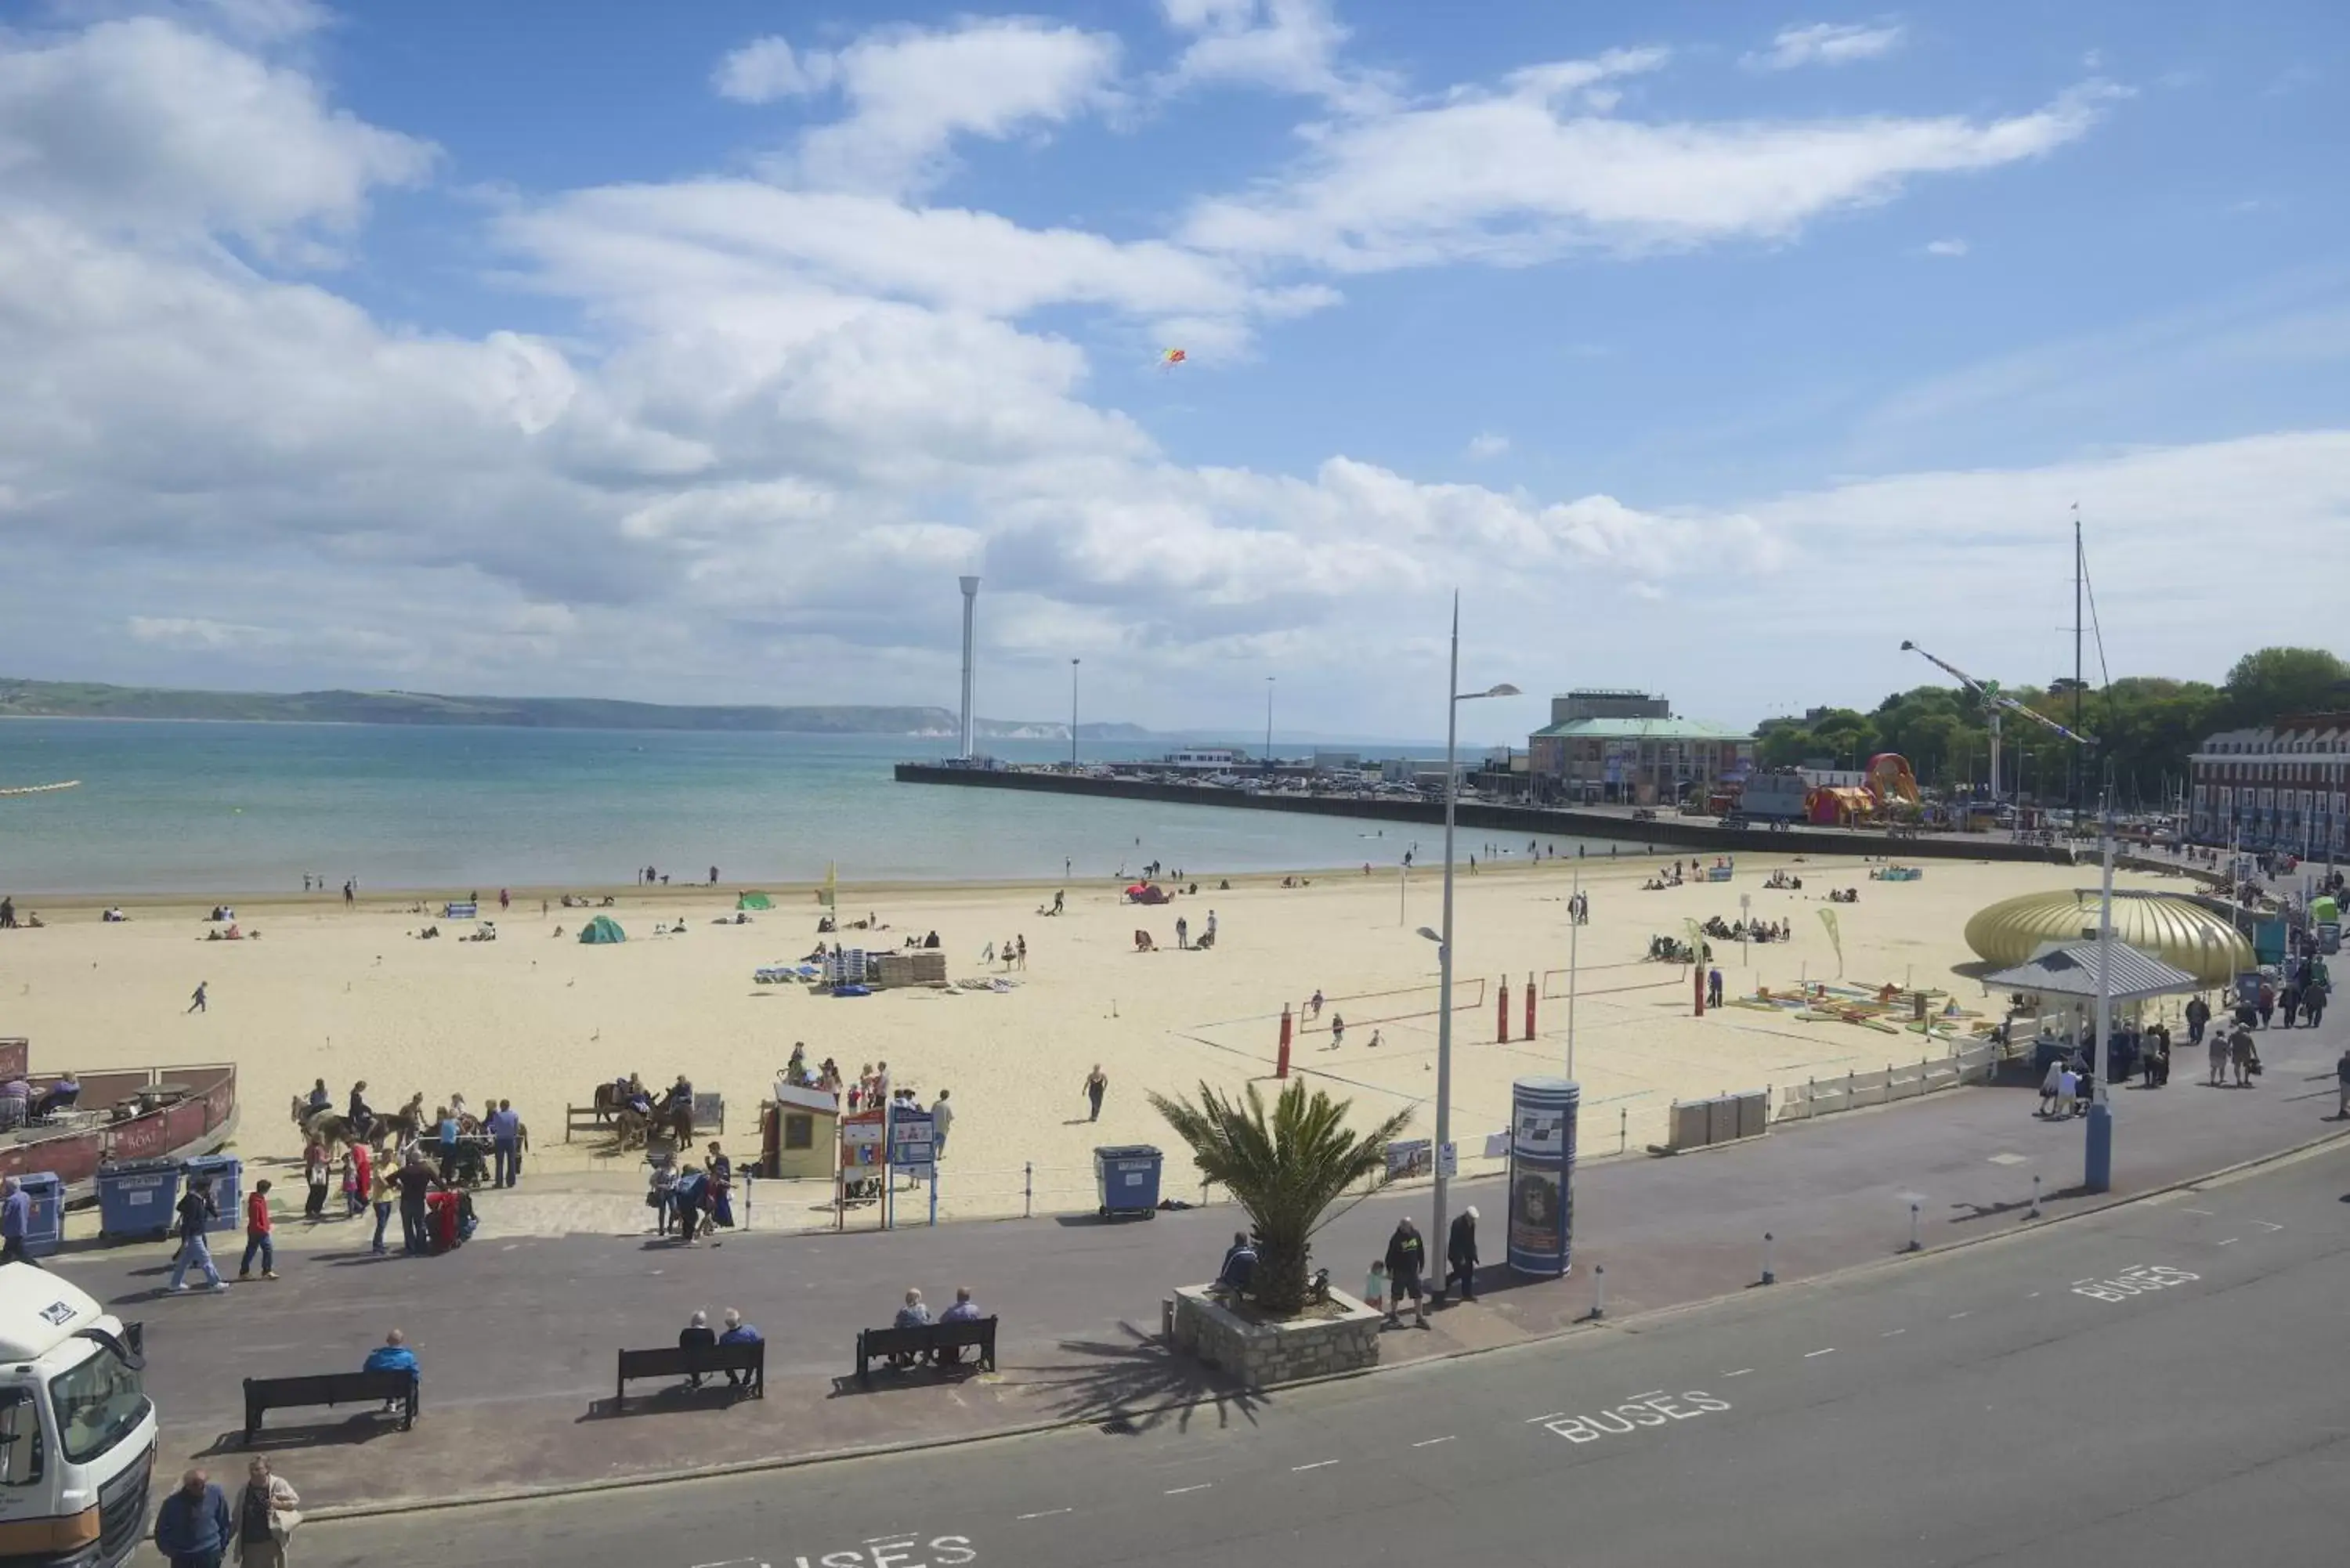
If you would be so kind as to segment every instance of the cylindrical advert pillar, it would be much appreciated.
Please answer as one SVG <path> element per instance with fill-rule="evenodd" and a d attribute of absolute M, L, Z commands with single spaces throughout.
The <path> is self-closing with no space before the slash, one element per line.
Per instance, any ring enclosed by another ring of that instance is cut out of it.
<path fill-rule="evenodd" d="M 1530 1278 L 1555 1278 L 1569 1271 L 1573 1214 L 1572 1176 L 1575 1155 L 1580 1089 L 1576 1083 L 1557 1076 L 1519 1078 L 1513 1085 L 1507 1223 L 1507 1255 L 1511 1269 Z"/>

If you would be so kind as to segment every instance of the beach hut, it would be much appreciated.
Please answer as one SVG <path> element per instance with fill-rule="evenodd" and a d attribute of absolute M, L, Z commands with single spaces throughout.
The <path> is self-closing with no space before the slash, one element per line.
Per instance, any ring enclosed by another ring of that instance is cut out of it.
<path fill-rule="evenodd" d="M 773 908 L 769 896 L 762 891 L 745 891 L 738 896 L 736 907 L 738 911 L 764 911 Z"/>
<path fill-rule="evenodd" d="M 591 944 L 619 943 L 627 940 L 625 931 L 617 921 L 608 916 L 598 915 L 581 928 L 578 940 L 583 943 Z"/>

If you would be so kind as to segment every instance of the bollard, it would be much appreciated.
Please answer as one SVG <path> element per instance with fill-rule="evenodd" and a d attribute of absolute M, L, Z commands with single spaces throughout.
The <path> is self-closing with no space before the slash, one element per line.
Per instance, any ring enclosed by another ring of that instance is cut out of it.
<path fill-rule="evenodd" d="M 1915 1253 L 1922 1250 L 1919 1233 L 1920 1204 L 1914 1200 L 1909 1204 L 1910 1224 L 1909 1241 L 1903 1251 L 1908 1253 Z"/>
<path fill-rule="evenodd" d="M 1775 1283 L 1775 1274 L 1773 1264 L 1773 1261 L 1774 1239 L 1773 1233 L 1766 1231 L 1763 1241 L 1763 1267 L 1759 1283 L 1768 1286 Z"/>
<path fill-rule="evenodd" d="M 755 1178 L 746 1172 L 743 1179 L 743 1228 L 746 1232 L 752 1226 L 753 1189 Z"/>
<path fill-rule="evenodd" d="M 1530 1043 L 1536 1037 L 1536 975 L 1530 971 L 1524 994 L 1524 1024 L 1523 1038 Z"/>
<path fill-rule="evenodd" d="M 1507 974 L 1501 979 L 1500 985 L 1497 1021 L 1497 1044 L 1510 1044 L 1510 1016 L 1511 989 Z"/>
<path fill-rule="evenodd" d="M 1627 1146 L 1628 1109 L 1624 1107 L 1619 1107 L 1619 1155 L 1625 1153 Z"/>
<path fill-rule="evenodd" d="M 1284 1002 L 1280 1022 L 1276 1072 L 1276 1078 L 1286 1080 L 1289 1075 L 1293 1028 L 1293 1017 L 1289 1005 Z"/>
<path fill-rule="evenodd" d="M 2041 1201 L 2042 1177 L 2035 1173 L 2033 1179 L 2033 1197 L 2027 1218 L 2037 1219 L 2042 1217 Z"/>
<path fill-rule="evenodd" d="M 1033 1218 L 1033 1162 L 1026 1162 L 1024 1166 L 1024 1218 Z"/>
<path fill-rule="evenodd" d="M 1594 1304 L 1590 1315 L 1594 1322 L 1605 1318 L 1606 1303 L 1605 1298 L 1605 1265 L 1595 1265 L 1594 1273 L 1595 1293 Z"/>

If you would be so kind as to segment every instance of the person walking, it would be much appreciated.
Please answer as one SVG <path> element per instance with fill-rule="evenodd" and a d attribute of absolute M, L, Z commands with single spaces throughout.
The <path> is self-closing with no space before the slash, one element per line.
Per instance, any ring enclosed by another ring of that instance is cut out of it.
<path fill-rule="evenodd" d="M 208 1011 L 207 1000 L 208 981 L 201 981 L 192 992 L 191 1003 L 186 1011 L 190 1013 L 201 1013 Z"/>
<path fill-rule="evenodd" d="M 2350 1121 L 2350 1047 L 2346 1047 L 2337 1062 L 2337 1120 Z"/>
<path fill-rule="evenodd" d="M 304 1154 L 304 1173 L 308 1190 L 303 1215 L 306 1220 L 314 1223 L 323 1220 L 329 1186 L 331 1168 L 323 1139 L 314 1135 L 307 1143 Z"/>
<path fill-rule="evenodd" d="M 1098 1062 L 1094 1066 L 1085 1081 L 1084 1091 L 1089 1102 L 1089 1121 L 1097 1123 L 1108 1081 Z"/>
<path fill-rule="evenodd" d="M 391 1176 L 391 1183 L 397 1188 L 403 1234 L 403 1251 L 410 1255 L 425 1255 L 432 1251 L 427 1197 L 432 1190 L 445 1189 L 445 1183 L 424 1160 L 421 1148 L 411 1147 L 402 1167 Z"/>
<path fill-rule="evenodd" d="M 246 1199 L 244 1215 L 246 1241 L 237 1277 L 241 1281 L 248 1279 L 256 1255 L 261 1259 L 264 1280 L 275 1280 L 273 1220 L 268 1198 L 273 1183 L 267 1179 L 261 1179 Z"/>
<path fill-rule="evenodd" d="M 1188 921 L 1184 917 L 1179 916 L 1174 922 L 1174 928 L 1178 939 L 1179 950 L 1188 950 L 1190 945 Z"/>
<path fill-rule="evenodd" d="M 2052 1061 L 2043 1078 L 2040 1092 L 2041 1099 L 2036 1114 L 2043 1118 L 2053 1116 L 2061 1093 L 2064 1069 L 2062 1061 Z"/>
<path fill-rule="evenodd" d="M 255 1456 L 248 1468 L 248 1477 L 232 1506 L 232 1517 L 234 1521 L 234 1561 L 244 1568 L 283 1568 L 286 1562 L 286 1542 L 300 1521 L 298 1495 L 289 1482 L 274 1474 L 267 1456 Z"/>
<path fill-rule="evenodd" d="M 1722 1006 L 1723 990 L 1723 973 L 1718 966 L 1710 969 L 1707 980 L 1708 1009 L 1718 1009 Z"/>
<path fill-rule="evenodd" d="M 2185 1016 L 2189 1033 L 2188 1043 L 2190 1048 L 2203 1043 L 2205 1033 L 2210 1020 L 2210 1008 L 2204 997 L 2199 994 L 2190 999 L 2185 1009 Z"/>
<path fill-rule="evenodd" d="M 932 1157 L 934 1160 L 942 1159 L 947 1146 L 955 1112 L 950 1103 L 950 1091 L 942 1088 L 931 1108 L 933 1128 Z"/>
<path fill-rule="evenodd" d="M 26 1250 L 26 1242 L 32 1220 L 32 1205 L 30 1196 L 23 1191 L 19 1179 L 10 1175 L 0 1187 L 5 1193 L 0 1197 L 0 1262 L 34 1262 Z M 2350 1062 L 2350 1055 L 2345 1055 L 2345 1062 Z"/>
<path fill-rule="evenodd" d="M 2210 1086 L 2224 1086 L 2226 1071 L 2231 1053 L 2230 1034 L 2225 1030 L 2215 1030 L 2210 1033 L 2207 1043 L 2208 1064 L 2207 1085 Z"/>
<path fill-rule="evenodd" d="M 158 1549 L 174 1568 L 219 1568 L 234 1537 L 234 1521 L 227 1499 L 220 1488 L 211 1483 L 207 1471 L 198 1468 L 185 1471 L 180 1487 L 163 1501 L 156 1517 L 152 1538 Z"/>
<path fill-rule="evenodd" d="M 2272 981 L 2263 978 L 2260 983 L 2256 1003 L 2260 1028 L 2266 1029 L 2271 1027 L 2277 997 L 2276 988 Z"/>
<path fill-rule="evenodd" d="M 1479 1262 L 1476 1230 L 1480 1214 L 1473 1205 L 1467 1208 L 1451 1222 L 1448 1238 L 1446 1285 L 1448 1289 L 1457 1281 L 1463 1302 L 1472 1302 L 1476 1299 L 1475 1276 Z"/>
<path fill-rule="evenodd" d="M 1428 1328 L 1421 1280 L 1425 1262 L 1425 1245 L 1409 1216 L 1400 1219 L 1389 1241 L 1385 1258 L 1389 1284 L 1387 1324 L 1399 1326 L 1401 1300 L 1408 1294 L 1412 1301 L 1417 1326 Z"/>
<path fill-rule="evenodd" d="M 177 1293 L 188 1290 L 185 1277 L 191 1267 L 200 1268 L 208 1281 L 208 1288 L 216 1293 L 228 1289 L 219 1273 L 209 1251 L 208 1227 L 218 1214 L 208 1179 L 195 1179 L 175 1206 L 181 1247 L 169 1279 L 169 1290 Z"/>
<path fill-rule="evenodd" d="M 2234 1075 L 2234 1086 L 2248 1086 L 2248 1077 L 2256 1060 L 2256 1051 L 2251 1032 L 2241 1027 L 2230 1037 L 2230 1059 Z"/>
<path fill-rule="evenodd" d="M 387 1253 L 386 1232 L 398 1191 L 390 1179 L 390 1170 L 379 1165 L 373 1171 L 367 1196 L 374 1215 L 375 1224 L 371 1244 L 371 1254 L 381 1257 Z"/>
<path fill-rule="evenodd" d="M 2330 988 L 2323 978 L 2314 977 L 2304 990 L 2303 1005 L 2307 1015 L 2309 1027 L 2314 1029 L 2320 1026 Z"/>

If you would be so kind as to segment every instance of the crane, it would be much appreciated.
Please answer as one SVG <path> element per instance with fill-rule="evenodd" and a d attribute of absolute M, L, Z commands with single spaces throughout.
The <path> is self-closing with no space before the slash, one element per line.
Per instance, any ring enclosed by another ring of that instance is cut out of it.
<path fill-rule="evenodd" d="M 2005 712 L 2014 712 L 2027 717 L 2076 744 L 2094 747 L 2095 738 L 2074 732 L 2001 691 L 1995 682 L 1979 680 L 1906 639 L 1900 646 L 1904 651 L 1914 651 L 1952 677 L 1978 699 L 1984 713 L 1990 739 L 1990 757 L 1993 803 L 1996 806 L 2001 795 L 2002 718 Z"/>

